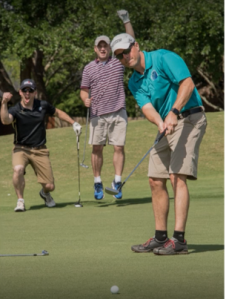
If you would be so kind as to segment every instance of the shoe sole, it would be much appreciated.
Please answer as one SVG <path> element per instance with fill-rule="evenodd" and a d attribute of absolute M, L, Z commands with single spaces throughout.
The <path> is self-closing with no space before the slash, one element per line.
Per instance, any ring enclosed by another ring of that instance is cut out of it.
<path fill-rule="evenodd" d="M 136 253 L 148 253 L 153 252 L 153 249 L 140 251 L 136 250 L 132 248 L 131 249 L 132 251 Z"/>
<path fill-rule="evenodd" d="M 16 210 L 13 211 L 17 212 L 25 212 L 27 210 L 25 209 L 22 210 L 20 209 Z"/>
<path fill-rule="evenodd" d="M 157 252 L 159 253 L 153 252 L 156 256 L 157 255 L 165 256 L 168 255 L 166 256 L 172 255 L 187 254 L 188 254 L 188 253 L 187 249 L 185 252 L 184 250 L 182 251 L 171 253 L 161 253 Z"/>
<path fill-rule="evenodd" d="M 46 207 L 51 208 L 55 207 L 56 205 L 56 204 L 53 206 L 49 206 L 47 205 L 45 197 L 40 193 L 42 192 L 39 192 L 40 197 L 44 200 L 45 204 Z"/>

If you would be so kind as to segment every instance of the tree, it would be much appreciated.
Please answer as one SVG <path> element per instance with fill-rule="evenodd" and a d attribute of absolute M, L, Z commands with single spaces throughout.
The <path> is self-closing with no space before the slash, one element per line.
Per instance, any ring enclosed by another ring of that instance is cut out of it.
<path fill-rule="evenodd" d="M 124 26 L 117 16 L 116 11 L 123 8 L 128 10 L 135 32 L 137 40 L 140 44 L 142 50 L 151 51 L 160 48 L 164 48 L 174 51 L 183 57 L 192 73 L 193 78 L 207 107 L 209 105 L 218 109 L 223 109 L 223 68 L 224 4 L 222 0 L 210 1 L 192 0 L 186 1 L 164 0 L 160 2 L 156 0 L 147 3 L 145 0 L 123 1 L 116 0 L 112 3 L 102 0 L 68 0 L 64 1 L 54 0 L 12 0 L 0 1 L 0 91 L 11 91 L 15 96 L 15 100 L 19 98 L 13 77 L 7 72 L 13 61 L 17 60 L 20 71 L 20 81 L 30 77 L 36 80 L 38 91 L 38 98 L 47 100 L 72 115 L 86 116 L 86 110 L 79 97 L 79 89 L 83 67 L 94 58 L 93 46 L 96 36 L 104 34 L 112 39 L 115 35 L 124 31 Z M 128 115 L 136 116 L 139 111 L 131 94 L 128 89 L 127 84 L 132 71 L 127 69 L 124 77 Z"/>

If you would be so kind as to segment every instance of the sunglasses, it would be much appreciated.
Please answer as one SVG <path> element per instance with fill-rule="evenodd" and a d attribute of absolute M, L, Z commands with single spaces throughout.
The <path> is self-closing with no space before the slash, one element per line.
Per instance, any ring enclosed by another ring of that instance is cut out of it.
<path fill-rule="evenodd" d="M 23 91 L 21 92 L 26 93 L 27 92 L 32 93 L 35 91 L 29 88 L 25 88 L 21 90 Z"/>
<path fill-rule="evenodd" d="M 122 50 L 124 51 L 114 56 L 116 57 L 116 58 L 120 60 L 123 59 L 123 54 L 125 54 L 125 55 L 130 53 L 131 51 L 131 49 L 134 44 L 135 43 L 131 43 L 129 47 L 130 48 L 128 48 L 124 50 Z"/>

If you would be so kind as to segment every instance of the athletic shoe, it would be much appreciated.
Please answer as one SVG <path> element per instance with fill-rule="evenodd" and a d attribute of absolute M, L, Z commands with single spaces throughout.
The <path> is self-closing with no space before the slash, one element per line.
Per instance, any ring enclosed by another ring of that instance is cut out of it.
<path fill-rule="evenodd" d="M 122 184 L 120 183 L 122 182 L 117 182 L 117 184 L 114 180 L 112 183 L 112 188 L 116 190 L 119 190 Z M 121 199 L 122 197 L 122 192 L 121 189 L 117 195 L 113 195 L 113 197 L 115 197 L 117 199 Z"/>
<path fill-rule="evenodd" d="M 103 187 L 103 186 L 102 182 L 97 182 L 99 183 L 94 183 L 94 197 L 96 200 L 100 200 L 104 198 Z"/>
<path fill-rule="evenodd" d="M 146 242 L 143 244 L 135 245 L 131 247 L 132 251 L 139 253 L 144 253 L 151 252 L 156 248 L 164 246 L 169 239 L 167 238 L 166 240 L 162 241 L 157 240 L 154 236 L 153 238 L 151 238 Z"/>
<path fill-rule="evenodd" d="M 153 251 L 153 253 L 157 255 L 167 255 L 184 254 L 188 254 L 188 248 L 186 240 L 185 239 L 183 243 L 174 238 L 170 238 L 167 243 L 162 247 L 156 248 Z"/>
<path fill-rule="evenodd" d="M 44 193 L 43 189 L 41 189 L 41 191 L 39 193 L 41 198 L 44 199 L 45 203 L 46 206 L 50 208 L 53 207 L 57 206 L 56 205 L 55 201 L 53 199 L 50 194 L 51 193 Z"/>
<path fill-rule="evenodd" d="M 18 199 L 17 204 L 17 205 L 14 210 L 16 212 L 22 212 L 26 211 L 24 201 L 23 199 Z"/>

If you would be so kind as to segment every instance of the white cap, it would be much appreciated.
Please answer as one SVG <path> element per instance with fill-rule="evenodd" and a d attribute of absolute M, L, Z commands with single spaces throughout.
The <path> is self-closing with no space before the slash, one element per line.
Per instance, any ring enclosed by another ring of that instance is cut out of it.
<path fill-rule="evenodd" d="M 97 37 L 95 41 L 95 45 L 96 47 L 99 43 L 99 42 L 103 41 L 107 43 L 109 46 L 110 44 L 110 40 L 107 36 L 103 35 L 98 37 Z"/>
<path fill-rule="evenodd" d="M 130 44 L 135 42 L 135 39 L 130 35 L 126 33 L 122 33 L 114 37 L 111 43 L 111 48 L 113 53 L 118 49 L 128 49 L 130 45 Z"/>

